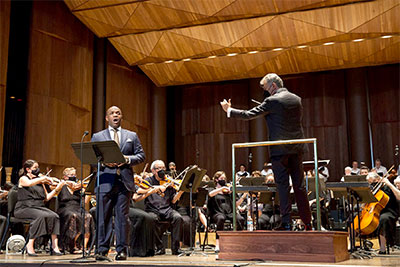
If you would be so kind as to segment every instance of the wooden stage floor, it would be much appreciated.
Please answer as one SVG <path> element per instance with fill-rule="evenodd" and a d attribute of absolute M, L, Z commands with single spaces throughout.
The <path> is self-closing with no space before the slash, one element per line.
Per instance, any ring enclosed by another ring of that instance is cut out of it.
<path fill-rule="evenodd" d="M 214 267 L 223 266 L 269 266 L 284 267 L 288 266 L 295 267 L 317 266 L 328 267 L 344 267 L 367 266 L 371 267 L 386 266 L 400 266 L 400 251 L 395 251 L 390 255 L 377 256 L 372 259 L 352 259 L 335 264 L 331 263 L 284 262 L 282 261 L 225 261 L 217 260 L 217 256 L 212 250 L 206 251 L 207 256 L 197 255 L 179 257 L 171 255 L 168 249 L 166 255 L 142 258 L 140 257 L 131 257 L 126 261 L 100 262 L 85 264 L 69 263 L 69 260 L 78 258 L 80 255 L 75 255 L 53 256 L 45 255 L 37 257 L 31 257 L 24 255 L 10 255 L 0 254 L 0 266 L 15 267 L 24 267 L 55 266 L 59 267 L 78 266 L 89 266 L 93 267 L 108 266 L 141 266 L 145 267 L 154 266 L 203 266 L 207 267 L 216 266 Z M 113 259 L 114 255 L 110 253 L 110 258 Z"/>

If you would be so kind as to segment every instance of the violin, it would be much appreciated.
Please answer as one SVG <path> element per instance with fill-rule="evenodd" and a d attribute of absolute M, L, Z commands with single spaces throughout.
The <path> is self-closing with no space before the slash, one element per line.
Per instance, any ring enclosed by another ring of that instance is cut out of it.
<path fill-rule="evenodd" d="M 141 188 L 146 190 L 154 188 L 154 186 L 150 184 L 147 180 L 143 179 L 142 177 L 138 175 L 134 175 L 134 181 L 135 185 L 136 185 Z M 166 195 L 162 192 L 159 191 L 156 193 L 163 197 Z"/>
<path fill-rule="evenodd" d="M 377 202 L 369 203 L 363 208 L 360 215 L 360 219 L 359 220 L 358 215 L 355 217 L 353 222 L 355 231 L 358 232 L 360 231 L 362 235 L 368 235 L 372 233 L 377 229 L 379 225 L 379 221 L 380 213 L 385 207 L 389 201 L 389 196 L 384 192 L 381 189 L 384 184 L 382 180 L 387 177 L 389 173 L 390 173 L 394 166 L 394 164 L 386 174 L 382 177 L 380 182 L 371 190 L 373 194 L 378 201 Z"/>
<path fill-rule="evenodd" d="M 166 186 L 167 187 L 171 187 L 175 189 L 177 191 L 181 190 L 180 189 L 181 184 L 182 180 L 175 180 L 170 177 L 166 175 L 163 180 L 160 181 L 160 185 Z"/>

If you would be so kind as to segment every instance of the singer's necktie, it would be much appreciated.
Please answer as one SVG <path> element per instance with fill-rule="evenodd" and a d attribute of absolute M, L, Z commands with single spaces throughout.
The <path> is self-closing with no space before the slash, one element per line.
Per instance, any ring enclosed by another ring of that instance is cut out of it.
<path fill-rule="evenodd" d="M 114 140 L 118 145 L 119 147 L 120 145 L 120 143 L 118 135 L 118 129 L 113 129 L 114 131 Z M 120 175 L 121 171 L 119 168 L 117 168 L 116 173 L 118 175 Z"/>
<path fill-rule="evenodd" d="M 120 145 L 120 143 L 118 135 L 118 129 L 113 129 L 114 131 L 114 140 L 118 145 L 119 147 Z"/>

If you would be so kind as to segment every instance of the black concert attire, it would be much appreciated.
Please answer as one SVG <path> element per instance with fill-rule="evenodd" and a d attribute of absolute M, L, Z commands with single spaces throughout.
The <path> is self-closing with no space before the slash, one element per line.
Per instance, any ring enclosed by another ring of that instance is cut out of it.
<path fill-rule="evenodd" d="M 18 218 L 31 221 L 30 225 L 29 234 L 29 239 L 35 239 L 38 237 L 45 235 L 59 235 L 60 231 L 60 222 L 58 214 L 45 207 L 45 195 L 44 188 L 42 184 L 38 184 L 33 186 L 27 187 L 18 187 L 18 200 L 15 207 L 14 216 Z"/>
<path fill-rule="evenodd" d="M 282 217 L 282 223 L 286 224 L 290 224 L 291 218 L 290 214 L 291 210 L 291 205 L 289 195 L 289 174 L 291 177 L 295 196 L 301 219 L 306 224 L 311 223 L 311 214 L 307 197 L 307 193 L 304 185 L 303 168 L 302 162 L 303 160 L 303 154 L 306 150 L 305 144 L 294 144 L 292 145 L 278 145 L 270 146 L 270 152 L 272 168 L 280 199 L 280 209 Z M 303 139 L 304 136 L 301 124 L 302 114 L 302 109 L 301 98 L 294 94 L 289 92 L 286 88 L 279 88 L 274 95 L 268 97 L 259 105 L 249 110 L 240 110 L 232 108 L 230 112 L 230 117 L 248 120 L 256 118 L 261 116 L 265 116 L 268 128 L 270 141 L 297 139 Z"/>
<path fill-rule="evenodd" d="M 279 206 L 277 205 L 276 204 L 274 209 L 272 204 L 264 204 L 263 206 L 262 213 L 259 218 L 259 224 L 260 230 L 270 230 L 280 225 L 281 221 L 281 217 L 279 211 Z"/>
<path fill-rule="evenodd" d="M 377 231 L 380 234 L 386 237 L 387 244 L 394 245 L 394 239 L 396 235 L 396 222 L 399 216 L 399 205 L 397 200 L 392 190 L 385 185 L 380 189 L 389 196 L 389 201 L 385 207 L 380 213 L 379 224 Z"/>
<path fill-rule="evenodd" d="M 164 248 L 162 241 L 162 235 L 166 229 L 159 223 L 162 221 L 166 221 L 170 223 L 172 227 L 171 248 L 173 253 L 178 251 L 179 247 L 179 242 L 181 241 L 182 233 L 183 218 L 177 211 L 173 209 L 172 205 L 172 201 L 177 191 L 169 186 L 164 192 L 164 196 L 160 196 L 159 194 L 153 194 L 147 197 L 145 200 L 146 211 L 154 218 L 156 222 L 155 235 L 155 245 L 157 250 L 163 250 Z M 160 185 L 159 181 L 153 176 L 145 179 L 152 185 Z"/>
<path fill-rule="evenodd" d="M 182 243 L 190 247 L 194 247 L 195 236 L 196 230 L 196 214 L 197 210 L 193 207 L 193 218 L 190 217 L 190 208 L 189 206 L 183 207 L 185 206 L 179 206 L 178 205 L 177 210 L 182 217 L 183 221 L 182 228 Z M 192 234 L 192 240 L 191 238 L 192 243 L 190 243 L 190 234 Z M 190 227 L 192 227 L 192 232 L 190 231 Z M 192 226 L 189 225 L 192 224 Z"/>
<path fill-rule="evenodd" d="M 211 220 L 211 223 L 215 223 L 217 226 L 217 230 L 224 230 L 224 226 L 225 220 L 229 220 L 233 224 L 233 211 L 232 192 L 227 194 L 218 194 L 213 197 L 209 197 L 208 202 L 208 208 Z M 236 213 L 236 217 L 237 227 L 238 230 L 242 230 L 244 227 L 244 218 L 238 213 Z"/>
<path fill-rule="evenodd" d="M 131 222 L 130 231 L 130 237 L 129 256 L 139 256 L 141 257 L 154 256 L 155 250 L 155 246 L 154 242 L 155 238 L 154 233 L 156 225 L 155 217 L 145 211 L 144 201 L 135 202 L 131 201 L 131 204 L 129 210 L 129 217 Z"/>
<path fill-rule="evenodd" d="M 60 216 L 61 228 L 61 233 L 60 238 L 62 247 L 66 250 L 72 252 L 76 245 L 74 241 L 75 237 L 82 232 L 82 220 L 80 204 L 80 190 L 75 191 L 71 194 L 66 185 L 61 190 L 58 196 L 59 206 L 57 212 Z M 94 222 L 92 217 L 89 213 L 85 211 L 85 233 L 90 233 L 91 235 L 94 231 Z"/>

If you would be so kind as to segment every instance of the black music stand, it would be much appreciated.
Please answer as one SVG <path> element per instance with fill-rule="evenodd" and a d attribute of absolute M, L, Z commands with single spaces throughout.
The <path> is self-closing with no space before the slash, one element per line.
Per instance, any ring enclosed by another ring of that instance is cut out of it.
<path fill-rule="evenodd" d="M 371 258 L 370 253 L 363 249 L 362 244 L 362 240 L 360 220 L 360 214 L 359 209 L 357 209 L 358 219 L 359 217 L 358 223 L 360 248 L 358 251 L 355 245 L 356 234 L 355 230 L 354 219 L 355 219 L 354 212 L 354 208 L 353 201 L 355 200 L 358 207 L 360 203 L 368 203 L 377 202 L 377 200 L 372 193 L 368 183 L 364 180 L 363 182 L 356 182 L 338 183 L 344 186 L 328 186 L 334 193 L 335 196 L 343 196 L 347 197 L 347 204 L 349 212 L 348 223 L 347 223 L 350 235 L 350 251 L 353 256 L 357 258 L 365 258 L 363 257 Z M 328 183 L 331 184 L 338 184 L 336 183 Z"/>
<path fill-rule="evenodd" d="M 117 143 L 111 140 L 111 141 L 88 142 L 82 143 L 75 143 L 71 144 L 72 148 L 73 148 L 75 153 L 78 158 L 82 155 L 82 164 L 88 164 L 93 165 L 97 164 L 96 194 L 96 199 L 99 200 L 99 195 L 100 173 L 101 165 L 105 163 L 125 163 L 125 159 Z M 99 205 L 96 205 L 96 250 L 98 250 L 98 240 L 99 222 L 98 217 L 99 211 Z M 82 258 L 71 261 L 72 263 L 79 263 L 79 260 L 84 260 Z M 108 257 L 104 257 L 105 260 L 111 261 Z M 85 252 L 83 248 L 83 258 L 85 258 Z"/>
<path fill-rule="evenodd" d="M 183 178 L 181 184 L 179 188 L 179 191 L 189 192 L 189 198 L 190 216 L 190 220 L 192 223 L 193 217 L 193 191 L 196 191 L 200 185 L 201 181 L 205 174 L 206 174 L 207 170 L 199 168 L 197 165 L 193 165 L 193 166 L 185 171 L 187 172 L 183 174 Z M 190 224 L 190 246 L 189 251 L 186 251 L 177 256 L 180 257 L 185 255 L 186 256 L 191 256 L 195 254 L 195 252 L 192 243 L 192 234 L 193 230 L 192 228 L 192 224 L 191 222 Z M 205 255 L 207 255 L 206 254 L 199 252 L 200 254 Z"/>

